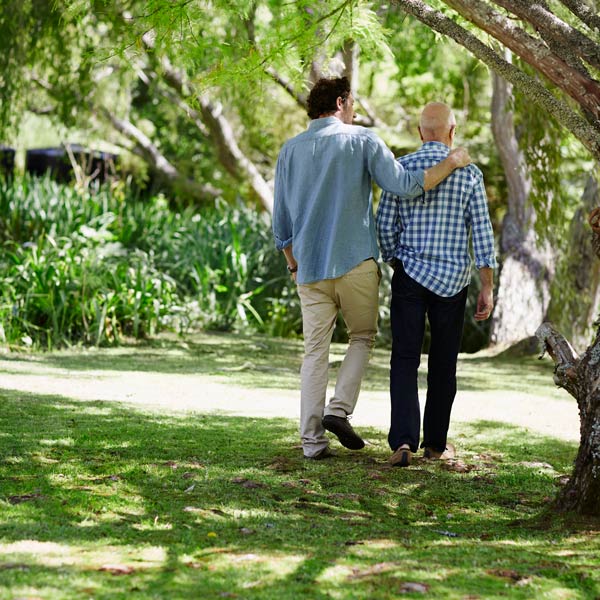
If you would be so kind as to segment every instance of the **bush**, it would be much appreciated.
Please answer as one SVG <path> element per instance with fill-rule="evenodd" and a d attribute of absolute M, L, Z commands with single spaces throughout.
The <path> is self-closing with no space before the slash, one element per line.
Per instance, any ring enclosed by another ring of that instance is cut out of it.
<path fill-rule="evenodd" d="M 251 208 L 218 202 L 200 212 L 189 207 L 177 213 L 170 209 L 163 196 L 141 201 L 122 187 L 85 190 L 56 183 L 47 178 L 35 179 L 27 177 L 9 182 L 0 181 L 0 268 L 4 276 L 0 299 L 0 340 L 13 346 L 32 345 L 47 348 L 78 343 L 97 345 L 118 343 L 123 336 L 143 337 L 167 328 L 178 331 L 200 328 L 225 330 L 250 329 L 282 336 L 296 335 L 300 329 L 300 306 L 283 261 L 274 248 L 268 218 Z"/>
<path fill-rule="evenodd" d="M 125 336 L 141 338 L 166 329 L 182 332 L 192 329 L 251 330 L 282 337 L 297 336 L 301 334 L 301 310 L 295 286 L 285 268 L 285 261 L 275 249 L 268 216 L 240 203 L 234 206 L 218 201 L 211 207 L 172 210 L 163 196 L 140 200 L 123 185 L 84 190 L 47 179 L 24 178 L 0 183 L 0 268 L 4 276 L 0 297 L 0 342 L 15 346 L 31 345 L 48 348 L 79 343 L 94 345 L 116 344 Z M 390 344 L 389 320 L 390 270 L 384 266 L 380 295 L 380 344 Z M 487 344 L 487 332 L 475 329 L 479 324 L 466 322 L 464 350 L 474 351 Z M 347 335 L 341 318 L 333 340 L 342 341 Z"/>

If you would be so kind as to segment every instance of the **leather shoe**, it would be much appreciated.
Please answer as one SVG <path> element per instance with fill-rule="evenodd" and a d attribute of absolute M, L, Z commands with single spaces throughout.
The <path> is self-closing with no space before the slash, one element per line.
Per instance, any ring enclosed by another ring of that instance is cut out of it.
<path fill-rule="evenodd" d="M 433 459 L 446 460 L 454 458 L 456 453 L 455 448 L 452 444 L 447 444 L 447 445 L 444 451 L 438 451 L 433 448 L 429 447 L 425 447 L 423 456 L 427 459 Z"/>
<path fill-rule="evenodd" d="M 334 457 L 335 455 L 328 446 L 326 446 L 314 455 L 310 456 L 303 455 L 306 460 L 316 460 L 316 461 Z"/>
<path fill-rule="evenodd" d="M 405 447 L 400 447 L 391 455 L 388 461 L 392 466 L 402 467 L 406 467 L 410 465 L 412 461 L 412 453 L 410 449 Z"/>
<path fill-rule="evenodd" d="M 348 419 L 332 415 L 325 415 L 322 420 L 322 424 L 324 428 L 337 436 L 341 444 L 348 449 L 357 450 L 361 449 L 366 445 L 362 439 L 354 430 L 348 421 Z"/>

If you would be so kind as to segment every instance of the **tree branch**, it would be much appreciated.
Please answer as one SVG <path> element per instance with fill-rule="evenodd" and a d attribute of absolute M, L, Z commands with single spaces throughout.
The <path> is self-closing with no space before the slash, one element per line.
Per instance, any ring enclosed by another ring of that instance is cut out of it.
<path fill-rule="evenodd" d="M 421 0 L 391 0 L 406 12 L 414 16 L 432 29 L 448 36 L 467 49 L 475 56 L 519 89 L 523 95 L 554 117 L 560 124 L 570 131 L 581 141 L 594 157 L 600 160 L 600 132 L 574 111 L 564 102 L 559 101 L 542 85 L 536 80 L 503 59 L 495 52 L 476 37 L 447 17 L 427 5 Z"/>
<path fill-rule="evenodd" d="M 596 12 L 580 0 L 559 0 L 565 6 L 576 16 L 592 30 L 594 30 L 600 34 L 600 17 L 597 12 Z"/>
<path fill-rule="evenodd" d="M 221 104 L 212 102 L 206 94 L 198 94 L 188 82 L 184 80 L 184 76 L 182 72 L 174 67 L 166 56 L 161 56 L 160 61 L 160 68 L 166 82 L 183 98 L 193 97 L 200 109 L 199 114 L 208 131 L 209 135 L 216 147 L 219 159 L 224 168 L 235 178 L 247 181 L 259 199 L 263 207 L 271 214 L 273 209 L 273 192 L 253 162 L 243 153 L 238 144 L 231 125 L 224 115 Z M 142 40 L 148 52 L 153 50 L 153 41 L 151 35 L 145 35 Z"/>
<path fill-rule="evenodd" d="M 555 363 L 555 369 L 554 380 L 557 385 L 565 389 L 577 398 L 574 393 L 577 375 L 577 368 L 580 362 L 579 358 L 569 343 L 554 327 L 551 323 L 545 322 L 536 330 L 536 336 L 540 341 L 545 351 L 547 351 Z"/>
<path fill-rule="evenodd" d="M 162 155 L 158 149 L 144 133 L 127 120 L 118 118 L 105 108 L 97 109 L 91 109 L 95 112 L 100 112 L 105 118 L 109 120 L 113 127 L 123 135 L 134 142 L 138 153 L 150 164 L 151 168 L 164 178 L 177 189 L 188 195 L 204 200 L 211 200 L 223 193 L 219 189 L 207 184 L 200 184 L 184 176 Z"/>
<path fill-rule="evenodd" d="M 462 16 L 492 36 L 514 52 L 541 73 L 573 99 L 593 116 L 592 124 L 597 128 L 600 121 L 600 83 L 586 76 L 557 56 L 540 40 L 530 35 L 515 25 L 509 20 L 480 0 L 444 0 L 444 3 L 453 8 Z"/>
<path fill-rule="evenodd" d="M 563 47 L 568 46 L 569 50 L 595 68 L 600 69 L 600 45 L 581 32 L 559 18 L 547 9 L 540 3 L 521 0 L 493 0 L 498 5 L 532 24 L 544 39 L 553 41 Z"/>

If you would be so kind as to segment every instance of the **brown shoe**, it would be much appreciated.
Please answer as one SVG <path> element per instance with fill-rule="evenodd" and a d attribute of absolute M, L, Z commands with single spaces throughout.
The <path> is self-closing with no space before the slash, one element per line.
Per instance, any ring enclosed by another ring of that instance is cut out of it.
<path fill-rule="evenodd" d="M 392 466 L 402 467 L 406 467 L 410 465 L 412 461 L 412 453 L 410 449 L 405 447 L 400 447 L 392 454 L 388 461 Z"/>
<path fill-rule="evenodd" d="M 304 455 L 304 459 L 310 460 L 314 460 L 318 461 L 334 457 L 335 455 L 327 445 L 321 450 L 314 455 L 310 456 Z"/>
<path fill-rule="evenodd" d="M 444 451 L 438 451 L 430 447 L 425 447 L 424 452 L 424 458 L 429 459 L 433 459 L 446 460 L 454 458 L 456 453 L 455 448 L 453 444 L 447 444 L 447 445 Z"/>

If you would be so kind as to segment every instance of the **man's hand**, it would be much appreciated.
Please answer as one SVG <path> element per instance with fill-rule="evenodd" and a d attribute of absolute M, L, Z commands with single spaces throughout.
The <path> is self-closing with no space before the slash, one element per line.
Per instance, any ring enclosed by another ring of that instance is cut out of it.
<path fill-rule="evenodd" d="M 475 315 L 475 321 L 482 321 L 488 319 L 491 314 L 492 310 L 494 306 L 493 297 L 493 287 L 484 286 L 479 294 L 477 303 L 477 307 Z"/>
<path fill-rule="evenodd" d="M 472 160 L 468 152 L 464 147 L 458 147 L 452 150 L 451 150 L 448 156 L 452 161 L 455 165 L 455 168 L 461 168 L 466 166 L 470 164 Z"/>

